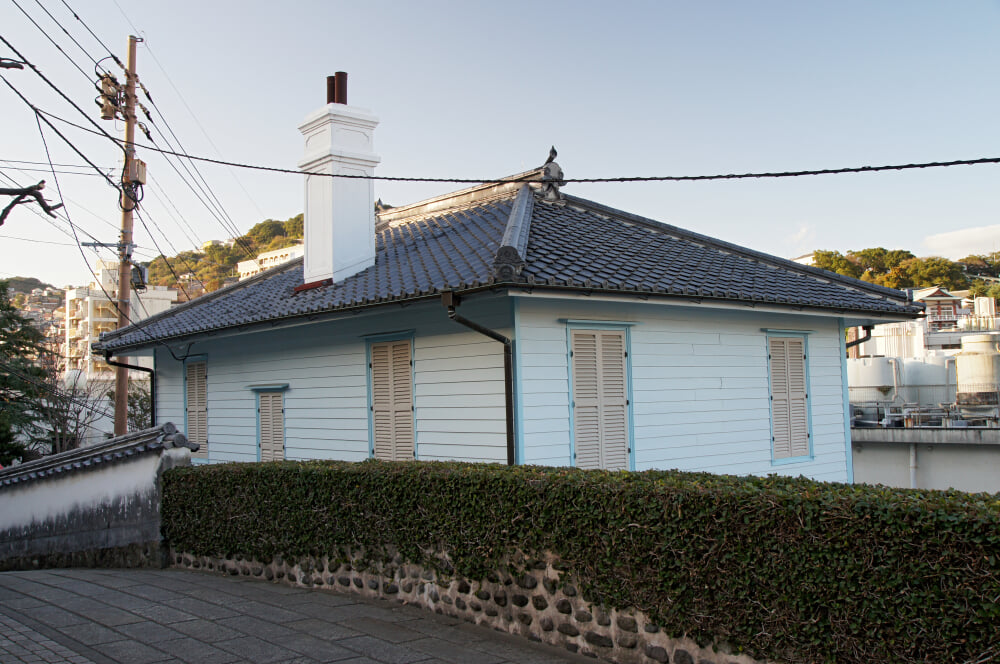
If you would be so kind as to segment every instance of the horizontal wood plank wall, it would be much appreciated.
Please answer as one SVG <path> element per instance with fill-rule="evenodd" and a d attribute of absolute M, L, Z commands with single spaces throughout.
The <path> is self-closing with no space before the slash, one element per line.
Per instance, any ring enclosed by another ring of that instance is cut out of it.
<path fill-rule="evenodd" d="M 541 303 L 525 297 L 519 307 L 521 404 L 525 463 L 568 465 L 570 457 L 570 417 L 566 325 L 558 319 L 639 321 L 631 330 L 631 354 L 636 471 L 653 468 L 737 474 L 802 474 L 822 480 L 846 481 L 846 451 L 837 319 L 823 317 L 716 311 L 694 307 L 668 307 L 652 304 L 615 304 L 578 302 Z M 815 330 L 809 337 L 809 374 L 814 458 L 803 462 L 772 466 L 766 335 L 760 328 Z"/>
<path fill-rule="evenodd" d="M 449 320 L 445 309 L 437 302 L 425 305 L 388 309 L 383 313 L 194 343 L 191 353 L 206 356 L 208 375 L 208 428 L 212 462 L 257 460 L 256 397 L 250 385 L 285 384 L 285 455 L 287 459 L 334 459 L 360 461 L 369 458 L 369 426 L 366 336 L 414 330 L 414 398 L 418 457 L 422 459 L 453 459 L 503 461 L 506 457 L 502 345 Z M 184 422 L 182 366 L 167 355 L 157 350 L 158 421 L 175 421 L 180 428 Z M 472 301 L 462 305 L 461 314 L 508 335 L 512 332 L 508 303 L 496 300 L 479 303 Z"/>
<path fill-rule="evenodd" d="M 163 348 L 157 348 L 155 352 L 156 412 L 156 424 L 160 425 L 167 422 L 172 422 L 181 431 L 185 430 L 184 382 L 183 363 L 175 361 Z"/>
<path fill-rule="evenodd" d="M 421 319 L 414 340 L 414 398 L 417 434 L 417 457 L 423 460 L 450 460 L 506 462 L 506 433 L 503 361 L 503 345 L 448 319 L 444 308 L 440 306 Z M 507 336 L 512 335 L 512 321 L 509 305 L 504 299 L 484 302 L 468 301 L 458 309 L 461 315 Z"/>

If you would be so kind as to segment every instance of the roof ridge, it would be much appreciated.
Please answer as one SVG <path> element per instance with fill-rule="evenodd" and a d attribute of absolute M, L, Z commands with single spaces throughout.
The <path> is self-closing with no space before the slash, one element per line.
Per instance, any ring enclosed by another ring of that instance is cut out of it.
<path fill-rule="evenodd" d="M 263 280 L 291 268 L 304 261 L 304 256 L 300 256 L 262 271 L 246 280 L 242 280 L 206 294 L 189 300 L 176 306 L 152 315 L 142 320 L 100 335 L 98 343 L 102 343 L 108 340 L 112 340 L 132 331 L 141 330 L 145 327 L 166 317 L 174 315 L 187 309 L 205 304 L 242 288 L 247 288 L 259 281 Z"/>
<path fill-rule="evenodd" d="M 495 277 L 499 280 L 511 280 L 520 274 L 525 264 L 527 246 L 530 233 L 534 199 L 531 188 L 528 184 L 523 184 L 519 190 L 512 205 L 511 211 L 498 249 L 495 256 L 493 267 Z"/>
<path fill-rule="evenodd" d="M 455 191 L 406 205 L 392 208 L 375 214 L 377 231 L 400 219 L 405 219 L 423 214 L 434 214 L 450 209 L 477 202 L 490 200 L 519 191 L 523 184 L 529 182 L 540 182 L 543 168 L 536 168 L 518 174 L 505 177 L 501 179 Z"/>
<path fill-rule="evenodd" d="M 815 278 L 837 282 L 848 287 L 882 297 L 909 302 L 906 292 L 870 283 L 811 266 L 804 265 L 784 258 L 738 245 L 693 231 L 624 211 L 589 200 L 569 195 L 564 195 L 566 203 L 580 206 L 591 211 L 613 215 L 633 223 L 639 223 L 658 230 L 665 230 L 682 237 L 720 249 L 730 253 L 737 254 L 779 268 L 799 272 Z"/>

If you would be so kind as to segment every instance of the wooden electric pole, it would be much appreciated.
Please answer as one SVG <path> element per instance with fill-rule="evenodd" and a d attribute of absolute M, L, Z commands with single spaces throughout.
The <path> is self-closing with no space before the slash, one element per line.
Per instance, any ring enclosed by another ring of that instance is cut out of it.
<path fill-rule="evenodd" d="M 131 261 L 133 245 L 133 210 L 135 206 L 135 188 L 133 184 L 134 137 L 137 118 L 135 113 L 136 101 L 136 57 L 138 37 L 129 36 L 124 99 L 125 142 L 124 153 L 124 163 L 120 201 L 122 212 L 122 223 L 119 247 L 118 306 L 118 327 L 122 328 L 130 324 Z M 124 367 L 116 366 L 114 434 L 118 436 L 127 434 L 128 394 L 128 369 Z"/>

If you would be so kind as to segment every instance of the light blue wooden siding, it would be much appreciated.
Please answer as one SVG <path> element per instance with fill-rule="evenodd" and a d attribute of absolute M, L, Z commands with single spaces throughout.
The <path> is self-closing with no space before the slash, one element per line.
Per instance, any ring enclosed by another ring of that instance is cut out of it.
<path fill-rule="evenodd" d="M 520 390 L 522 395 L 524 463 L 569 465 L 571 416 L 568 395 L 569 372 L 564 319 L 638 321 L 630 330 L 633 402 L 634 457 L 636 470 L 657 468 L 737 474 L 803 474 L 822 480 L 846 481 L 847 474 L 840 353 L 839 324 L 835 318 L 724 311 L 643 303 L 629 304 L 593 303 L 577 301 L 543 302 L 523 297 L 518 308 Z M 761 328 L 814 330 L 809 336 L 809 370 L 814 459 L 777 466 L 771 463 L 770 419 L 766 334 Z"/>
<path fill-rule="evenodd" d="M 156 410 L 155 414 L 157 426 L 171 421 L 182 433 L 185 429 L 184 392 L 184 384 L 183 363 L 175 361 L 163 348 L 157 348 L 155 352 Z"/>
<path fill-rule="evenodd" d="M 423 459 L 505 460 L 506 452 L 502 345 L 448 320 L 445 308 L 436 303 L 402 308 L 386 308 L 386 312 L 198 342 L 189 351 L 206 357 L 208 376 L 208 427 L 211 462 L 254 461 L 257 457 L 256 398 L 251 386 L 285 384 L 285 454 L 287 459 L 336 459 L 358 461 L 369 458 L 368 373 L 365 336 L 412 331 L 414 336 L 414 393 L 417 457 Z M 183 378 L 179 363 L 157 350 L 158 422 L 172 420 L 183 426 Z M 464 316 L 509 335 L 512 329 L 508 304 L 497 298 L 482 303 L 471 301 L 459 308 Z"/>

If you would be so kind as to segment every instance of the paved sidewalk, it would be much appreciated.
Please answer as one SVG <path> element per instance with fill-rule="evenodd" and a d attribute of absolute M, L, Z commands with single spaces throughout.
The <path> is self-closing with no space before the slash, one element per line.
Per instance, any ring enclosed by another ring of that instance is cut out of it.
<path fill-rule="evenodd" d="M 122 570 L 62 569 L 0 573 L 0 661 L 4 664 L 49 663 L 96 664 L 138 664 L 176 662 L 204 664 L 226 664 L 240 662 L 306 664 L 331 661 L 343 664 L 475 663 L 480 664 L 560 664 L 592 660 L 413 607 L 322 591 L 303 589 L 256 580 L 179 570 Z"/>

